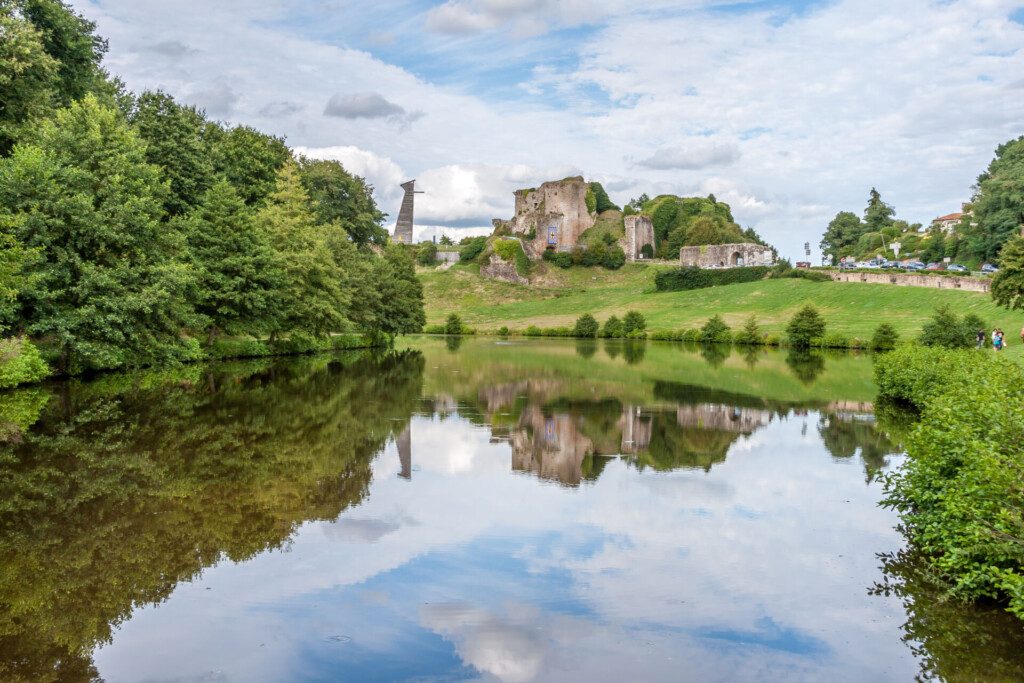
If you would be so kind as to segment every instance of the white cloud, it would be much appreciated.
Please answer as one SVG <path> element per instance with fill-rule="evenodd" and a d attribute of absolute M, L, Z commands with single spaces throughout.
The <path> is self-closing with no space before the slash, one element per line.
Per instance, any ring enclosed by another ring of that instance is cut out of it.
<path fill-rule="evenodd" d="M 423 112 L 418 111 L 410 112 L 404 108 L 386 99 L 378 93 L 336 94 L 330 98 L 324 110 L 324 115 L 332 117 L 347 119 L 373 119 L 382 118 L 397 122 L 408 124 L 423 116 Z"/>
<path fill-rule="evenodd" d="M 734 144 L 712 143 L 700 141 L 693 143 L 689 143 L 658 148 L 652 155 L 637 162 L 638 166 L 654 170 L 697 170 L 714 167 L 726 166 L 734 163 L 740 158 L 741 154 L 738 146 Z"/>
<path fill-rule="evenodd" d="M 621 203 L 641 193 L 711 191 L 732 205 L 738 223 L 751 225 L 789 256 L 801 255 L 804 241 L 816 244 L 828 220 L 839 210 L 861 210 L 872 185 L 909 221 L 925 221 L 958 208 L 998 144 L 1023 133 L 1024 27 L 1006 18 L 1020 4 L 1012 0 L 927 1 L 836 0 L 787 15 L 784 9 L 707 12 L 710 1 L 637 3 L 620 0 L 557 2 L 550 0 L 452 0 L 418 15 L 394 3 L 374 9 L 356 4 L 178 0 L 74 0 L 75 7 L 96 21 L 112 47 L 105 65 L 135 90 L 160 87 L 229 121 L 253 125 L 307 148 L 353 148 L 394 164 L 397 169 L 372 179 L 384 211 L 397 214 L 397 182 L 417 177 L 432 196 L 422 196 L 422 225 L 486 228 L 490 217 L 508 217 L 512 189 L 563 176 L 553 170 L 567 167 L 612 183 L 613 200 Z M 389 43 L 345 34 L 343 23 L 366 27 L 366 37 L 384 31 L 395 39 L 383 53 L 404 60 L 404 69 L 352 44 L 374 50 Z M 358 102 L 337 102 L 344 116 L 309 116 L 338 94 L 364 93 L 363 116 L 354 118 Z M 329 29 L 314 25 L 307 36 L 286 20 L 301 12 L 313 21 L 333 19 Z M 565 28 L 554 50 L 551 38 L 514 39 Z"/>

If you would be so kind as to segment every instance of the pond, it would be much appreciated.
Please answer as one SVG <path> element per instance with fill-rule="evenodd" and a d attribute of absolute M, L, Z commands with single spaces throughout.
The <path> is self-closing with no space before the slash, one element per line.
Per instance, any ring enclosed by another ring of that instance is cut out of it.
<path fill-rule="evenodd" d="M 697 348 L 661 343 L 419 338 L 403 341 L 399 351 L 237 362 L 153 372 L 115 374 L 0 395 L 0 681 L 388 681 L 803 680 L 1024 679 L 1024 628 L 997 609 L 970 608 L 943 597 L 904 550 L 895 514 L 878 506 L 881 475 L 898 464 L 908 417 L 875 402 L 871 357 Z"/>

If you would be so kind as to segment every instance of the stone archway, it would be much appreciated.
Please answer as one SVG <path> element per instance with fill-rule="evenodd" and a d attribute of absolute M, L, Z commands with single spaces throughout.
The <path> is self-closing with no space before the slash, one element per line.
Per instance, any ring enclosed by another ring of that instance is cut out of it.
<path fill-rule="evenodd" d="M 743 267 L 745 264 L 745 260 L 743 256 L 740 252 L 736 251 L 737 252 L 733 252 L 730 258 L 730 265 L 737 267 Z"/>

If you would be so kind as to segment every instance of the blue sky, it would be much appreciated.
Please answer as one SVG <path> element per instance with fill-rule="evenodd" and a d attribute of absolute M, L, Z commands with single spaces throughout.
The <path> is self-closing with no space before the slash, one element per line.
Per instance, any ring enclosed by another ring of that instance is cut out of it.
<path fill-rule="evenodd" d="M 349 0 L 225 0 L 214 4 L 193 0 L 74 0 L 75 7 L 97 22 L 111 47 L 106 65 L 133 89 L 161 88 L 223 120 L 251 125 L 282 136 L 309 155 L 338 159 L 374 184 L 382 210 L 395 215 L 402 181 L 416 177 L 425 191 L 418 206 L 419 235 L 446 229 L 456 235 L 489 230 L 491 218 L 511 215 L 513 190 L 577 172 L 604 183 L 614 201 L 624 202 L 643 192 L 707 195 L 729 202 L 739 223 L 755 228 L 791 257 L 801 255 L 803 242 L 817 243 L 826 224 L 840 210 L 861 211 L 874 186 L 904 219 L 922 222 L 959 209 L 998 144 L 1024 133 L 1024 19 L 1019 0 L 853 0 L 769 2 L 578 0 L 384 0 L 372 3 Z"/>

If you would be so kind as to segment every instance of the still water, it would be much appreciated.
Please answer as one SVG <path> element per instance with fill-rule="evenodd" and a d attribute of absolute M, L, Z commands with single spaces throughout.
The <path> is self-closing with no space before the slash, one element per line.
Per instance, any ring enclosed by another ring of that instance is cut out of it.
<path fill-rule="evenodd" d="M 641 343 L 416 338 L 392 354 L 360 354 L 218 364 L 159 373 L 114 375 L 0 395 L 0 681 L 348 681 L 439 680 L 548 681 L 979 680 L 1024 680 L 1024 628 L 997 610 L 971 609 L 943 598 L 904 553 L 894 514 L 879 507 L 880 475 L 898 464 L 908 417 L 875 402 L 870 356 L 793 356 Z"/>

